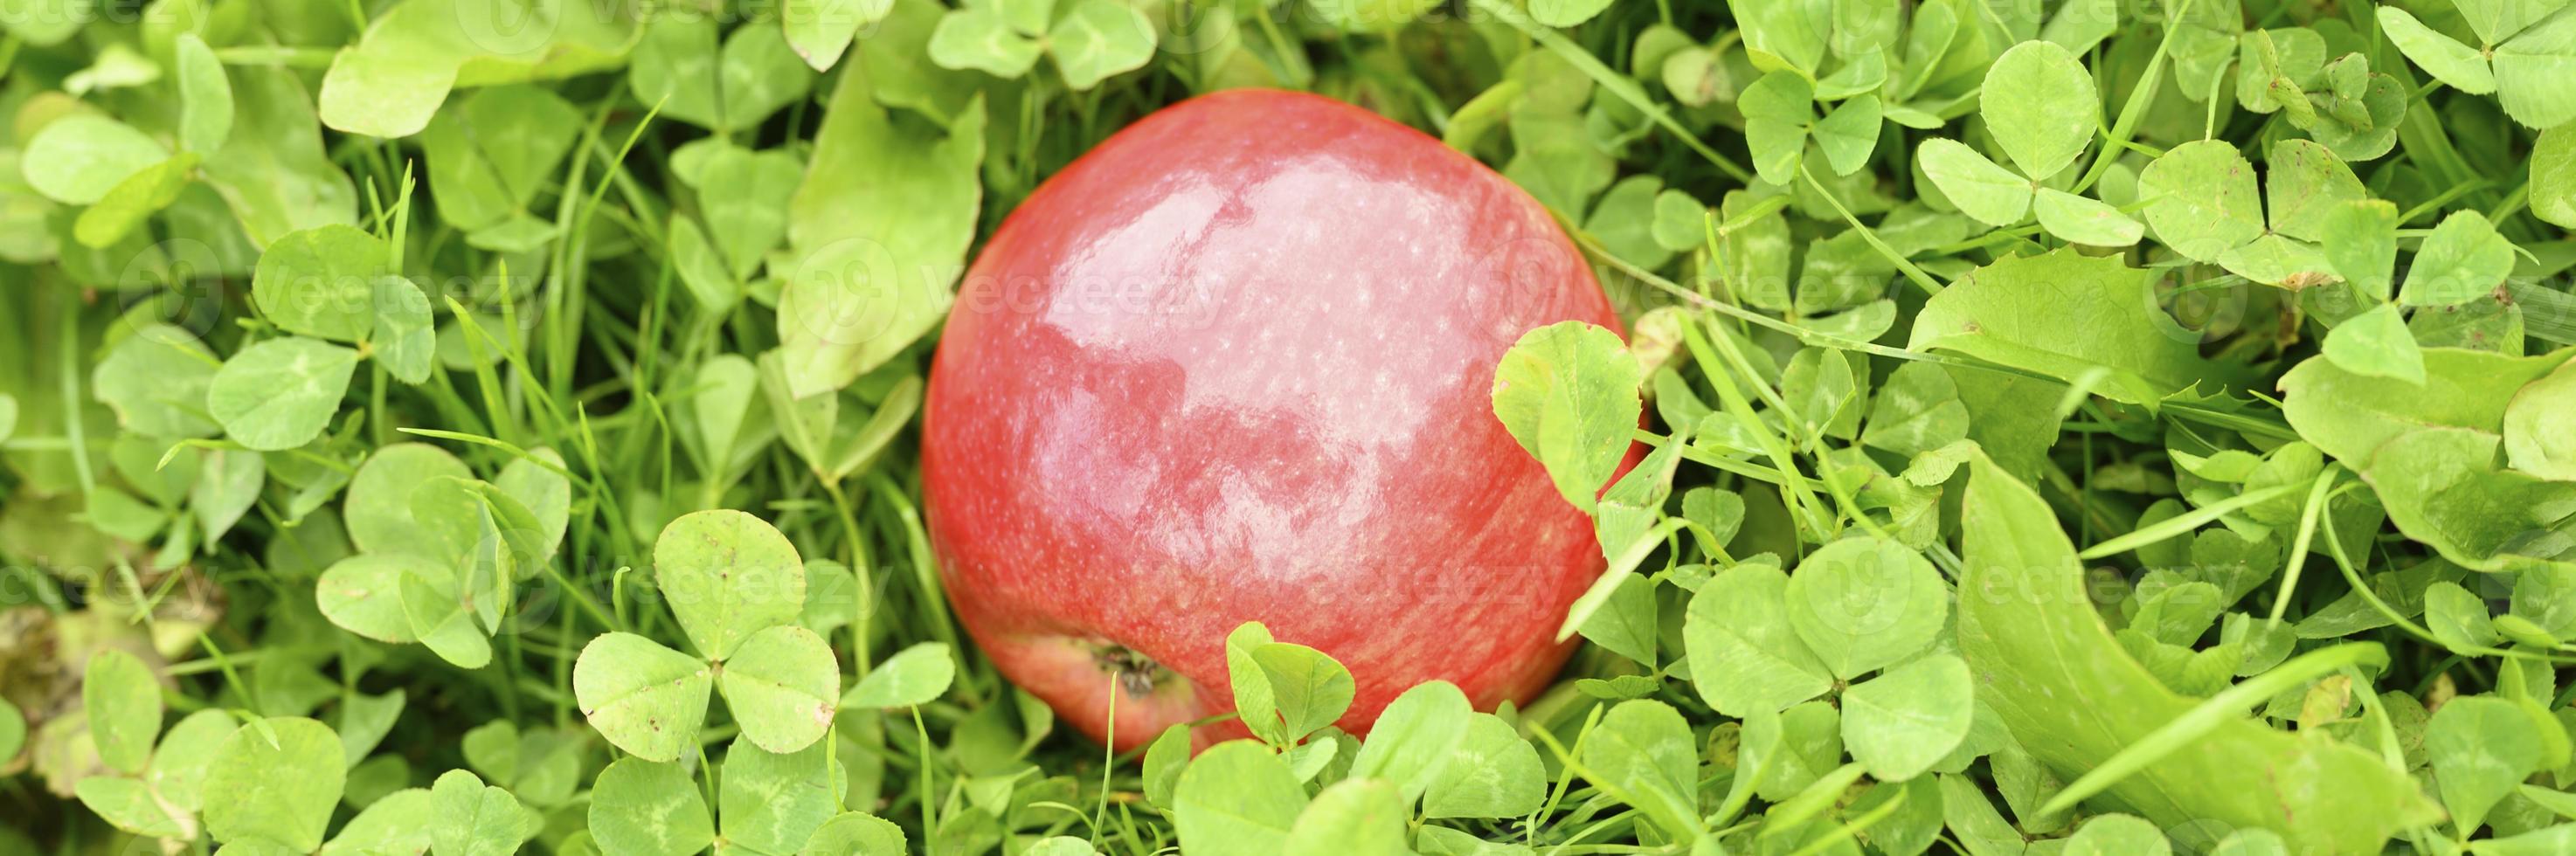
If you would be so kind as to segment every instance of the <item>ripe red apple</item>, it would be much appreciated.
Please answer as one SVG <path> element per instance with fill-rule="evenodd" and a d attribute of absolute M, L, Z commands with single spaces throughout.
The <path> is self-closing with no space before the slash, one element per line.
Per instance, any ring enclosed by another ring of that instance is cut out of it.
<path fill-rule="evenodd" d="M 1361 732 L 1398 693 L 1428 679 L 1452 681 L 1483 709 L 1542 690 L 1571 648 L 1553 639 L 1569 605 L 1604 567 L 1591 527 L 1490 412 L 1497 360 L 1526 330 L 1572 318 L 1617 329 L 1615 314 L 1577 251 L 1539 203 L 1494 171 L 1415 130 L 1327 97 L 1274 91 L 1232 91 L 1185 101 L 1132 124 L 1050 179 L 1008 217 L 967 274 L 939 347 L 927 395 L 923 466 L 930 530 L 947 590 L 964 625 L 1001 671 L 1094 739 L 1110 740 L 1110 694 L 1118 691 L 1113 745 L 1132 749 L 1174 724 L 1232 709 L 1223 640 L 1241 621 L 1263 621 L 1279 640 L 1312 646 L 1342 661 L 1356 677 L 1356 701 L 1338 725 Z M 1246 733 L 1232 720 L 1197 735 L 1201 741 Z"/>

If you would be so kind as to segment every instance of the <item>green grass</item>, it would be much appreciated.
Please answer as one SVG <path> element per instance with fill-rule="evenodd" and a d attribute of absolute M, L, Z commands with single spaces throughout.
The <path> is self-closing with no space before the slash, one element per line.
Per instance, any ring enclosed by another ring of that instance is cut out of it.
<path fill-rule="evenodd" d="M 586 852 L 1699 854 L 2565 852 L 2576 847 L 2569 699 L 2557 670 L 2576 655 L 2576 295 L 2576 146 L 2567 83 L 2546 71 L 2576 10 L 2499 3 L 2073 2 L 1070 2 L 552 4 L 533 29 L 504 26 L 487 0 L 29 0 L 0 10 L 0 818 L 0 852 Z M 1248 624 L 1225 641 L 1255 737 L 1191 755 L 1178 730 L 1125 757 L 1101 749 L 1002 679 L 952 619 L 921 519 L 917 411 L 956 269 L 1036 185 L 1121 126 L 1190 94 L 1243 84 L 1312 89 L 1385 113 L 1492 165 L 1561 215 L 1625 316 L 1629 341 L 1575 323 L 1536 330 L 1505 361 L 1501 420 L 1595 518 L 1611 570 L 1562 622 L 1586 642 L 1555 686 L 1526 705 L 1479 712 L 1438 682 L 1407 692 L 1362 740 L 1334 727 L 1355 677 L 1326 654 Z M 894 255 L 902 298 L 853 312 L 799 270 L 858 238 Z M 713 538 L 804 582 L 802 593 L 743 588 L 691 545 Z M 893 330 L 854 345 L 813 322 Z M 1593 501 L 1634 441 L 1647 458 Z"/>

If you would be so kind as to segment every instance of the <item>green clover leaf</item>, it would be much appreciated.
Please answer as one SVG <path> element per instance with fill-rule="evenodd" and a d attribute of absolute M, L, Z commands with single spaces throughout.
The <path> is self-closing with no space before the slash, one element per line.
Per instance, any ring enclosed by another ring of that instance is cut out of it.
<path fill-rule="evenodd" d="M 687 771 L 678 763 L 658 763 L 638 757 L 619 759 L 600 772 L 592 788 L 587 822 L 605 852 L 632 853 L 641 856 L 683 856 L 704 851 L 714 841 L 715 831 L 709 808 Z"/>
<path fill-rule="evenodd" d="M 349 349 L 304 337 L 284 337 L 259 341 L 227 359 L 210 380 L 206 389 L 205 409 L 235 442 L 253 450 L 274 451 L 302 446 L 319 436 L 339 407 L 359 357 Z"/>
<path fill-rule="evenodd" d="M 1545 466 L 1561 495 L 1576 507 L 1589 510 L 1625 454 L 1642 407 L 1638 394 L 1642 370 L 1614 332 L 1580 322 L 1562 322 L 1528 332 L 1505 355 L 1492 387 L 1494 413 L 1521 446 Z"/>
<path fill-rule="evenodd" d="M 276 717 L 253 721 L 226 737 L 207 768 L 203 785 L 205 831 L 216 840 L 232 845 L 264 843 L 294 852 L 309 852 L 322 846 L 325 829 L 341 797 L 347 763 L 339 738 L 329 727 L 311 719 Z"/>
<path fill-rule="evenodd" d="M 651 762 L 677 760 L 683 749 L 698 745 L 698 734 L 714 679 L 709 663 L 671 650 L 644 637 L 627 633 L 607 633 L 592 640 L 582 651 L 574 670 L 574 692 L 585 717 L 612 745 Z"/>
<path fill-rule="evenodd" d="M 1987 72 L 1980 98 L 1980 111 L 1996 141 L 2023 175 L 2044 180 L 2071 165 L 2102 123 L 2102 108 L 2091 75 L 2069 50 L 2051 41 L 2024 41 L 1999 55 Z"/>

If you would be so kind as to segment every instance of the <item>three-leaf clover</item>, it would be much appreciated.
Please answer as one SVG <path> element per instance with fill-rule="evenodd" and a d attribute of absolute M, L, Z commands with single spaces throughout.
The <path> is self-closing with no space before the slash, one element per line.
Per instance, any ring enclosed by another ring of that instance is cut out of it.
<path fill-rule="evenodd" d="M 1738 96 L 1737 103 L 1745 117 L 1747 142 L 1759 177 L 1769 184 L 1787 184 L 1794 179 L 1808 141 L 1814 139 L 1835 175 L 1848 176 L 1865 166 L 1879 136 L 1883 114 L 1880 98 L 1872 93 L 1845 98 L 1820 120 L 1814 113 L 1815 102 L 1827 94 L 1797 72 L 1782 70 L 1763 75 Z"/>
<path fill-rule="evenodd" d="M 622 758 L 601 771 L 591 792 L 587 821 L 604 852 L 648 856 L 688 856 L 722 841 L 721 849 L 760 854 L 900 852 L 903 833 L 879 818 L 856 812 L 836 814 L 836 784 L 841 774 L 820 742 L 793 753 L 772 753 L 744 738 L 734 741 L 724 755 L 713 809 L 682 763 Z"/>
<path fill-rule="evenodd" d="M 2101 124 L 2102 108 L 2092 76 L 2072 54 L 2057 43 L 2037 40 L 2021 42 L 1997 58 L 1986 74 L 1979 111 L 1991 136 L 2014 166 L 2007 169 L 1966 144 L 1947 138 L 1926 138 L 1917 150 L 1921 170 L 1949 200 L 1970 217 L 1993 227 L 2012 226 L 2035 213 L 2043 229 L 2069 242 L 2108 246 L 2135 244 L 2143 231 L 2135 220 L 2104 202 L 2045 185 L 2075 162 Z"/>
<path fill-rule="evenodd" d="M 479 668 L 491 661 L 491 636 L 498 632 L 517 583 L 536 574 L 553 555 L 569 522 L 571 487 L 554 452 L 541 448 L 503 468 L 496 483 L 475 480 L 467 466 L 443 450 L 425 444 L 403 443 L 381 448 L 358 468 L 347 489 L 342 517 L 358 553 L 332 563 L 316 584 L 316 600 L 324 616 L 344 630 L 393 645 L 420 642 L 447 661 L 465 668 Z"/>
<path fill-rule="evenodd" d="M 1338 661 L 1310 647 L 1273 640 L 1265 625 L 1249 621 L 1230 633 L 1226 641 L 1229 681 L 1239 717 L 1256 736 L 1280 748 L 1296 744 L 1340 718 L 1354 700 L 1355 684 L 1350 674 Z"/>
<path fill-rule="evenodd" d="M 2326 41 L 2316 30 L 2299 28 L 2248 31 L 2240 35 L 2238 104 L 2257 114 L 2282 113 L 2290 123 L 2346 160 L 2367 160 L 2386 154 L 2396 143 L 2397 126 L 2410 104 L 2404 85 L 2388 74 L 2371 72 L 2367 55 L 2355 52 L 2328 62 Z"/>
<path fill-rule="evenodd" d="M 484 89 L 444 106 L 419 135 L 427 162 L 429 187 L 442 219 L 466 232 L 469 245 L 497 252 L 527 252 L 541 247 L 555 236 L 556 225 L 532 214 L 527 210 L 553 176 L 557 166 L 574 146 L 583 120 L 577 107 L 551 90 L 525 85 Z"/>
<path fill-rule="evenodd" d="M 2325 238 L 2329 213 L 2348 203 L 2367 199 L 2367 192 L 2348 166 L 2319 143 L 2292 139 L 2275 144 L 2266 160 L 2265 195 L 2257 197 L 2253 166 L 2228 142 L 2204 139 L 2173 147 L 2142 171 L 2137 181 L 2148 224 L 2169 249 L 2195 261 L 2212 262 L 2252 281 L 2294 288 L 2311 285 L 2328 275 L 2329 263 L 2315 242 Z"/>
<path fill-rule="evenodd" d="M 697 743 L 710 689 L 722 694 L 743 734 L 753 745 L 782 754 L 812 745 L 828 728 L 838 707 L 840 675 L 834 655 L 822 638 L 798 624 L 806 587 L 803 564 L 792 544 L 769 524 L 743 512 L 722 509 L 694 512 L 671 521 L 654 546 L 655 581 L 697 654 L 682 654 L 640 635 L 616 631 L 593 639 L 576 660 L 573 678 L 576 699 L 586 718 L 611 744 L 643 759 L 669 762 Z"/>
<path fill-rule="evenodd" d="M 161 728 L 164 706 L 158 679 L 139 657 L 117 648 L 92 654 L 82 681 L 82 715 L 99 758 L 114 774 L 89 774 L 74 782 L 74 792 L 81 802 L 110 824 L 131 834 L 158 837 L 188 837 L 197 828 L 203 781 L 215 752 L 237 725 L 230 713 L 204 709 L 179 720 L 164 734 Z M 16 720 L 14 706 L 4 714 L 23 735 L 23 721 Z"/>
<path fill-rule="evenodd" d="M 1659 700 L 1637 699 L 1612 707 L 1585 741 L 1581 755 L 1586 777 L 1601 789 L 1638 810 L 1677 841 L 1698 838 L 1706 832 L 1695 806 L 1697 767 L 1691 730 L 1676 709 Z"/>
<path fill-rule="evenodd" d="M 552 80 L 613 68 L 624 63 L 635 38 L 636 16 L 618 14 L 615 7 L 592 3 L 548 3 L 509 13 L 498 7 L 458 0 L 404 0 L 373 19 L 355 44 L 337 52 L 316 93 L 319 118 L 327 126 L 348 133 L 395 139 L 421 133 L 459 83 Z M 494 17 L 507 14 L 523 16 L 505 22 Z"/>
<path fill-rule="evenodd" d="M 1143 12 L 1120 0 L 1074 0 L 1059 10 L 1057 0 L 970 0 L 964 6 L 947 13 L 934 30 L 927 48 L 931 60 L 943 68 L 980 70 L 1006 79 L 1026 75 L 1041 55 L 1052 56 L 1067 85 L 1076 90 L 1089 90 L 1112 76 L 1142 67 L 1153 55 L 1158 33 Z"/>
<path fill-rule="evenodd" d="M 692 168 L 680 178 L 699 192 L 699 211 L 695 217 L 675 210 L 671 218 L 670 249 L 682 283 L 705 310 L 718 313 L 730 312 L 746 293 L 746 285 L 788 233 L 786 208 L 804 175 L 805 165 L 798 157 L 784 150 L 756 151 L 720 141 L 697 144 L 686 163 Z"/>
<path fill-rule="evenodd" d="M 1972 713 L 1969 671 L 1954 653 L 1925 653 L 1943 629 L 1949 610 L 1949 587 L 1921 555 L 1899 543 L 1861 536 L 1832 541 L 1807 556 L 1792 576 L 1766 564 L 1742 563 L 1701 584 L 1685 612 L 1684 639 L 1694 684 L 1713 708 L 1742 717 L 1775 713 L 1832 690 L 1837 681 L 1854 682 L 1844 692 L 1839 734 L 1858 763 L 1880 780 L 1901 781 L 1923 774 L 1967 739 Z"/>
<path fill-rule="evenodd" d="M 301 445 L 317 436 L 337 409 L 357 359 L 371 353 L 396 380 L 415 385 L 429 379 L 435 347 L 432 310 L 427 296 L 416 284 L 392 270 L 393 252 L 384 238 L 344 225 L 326 225 L 282 235 L 260 258 L 252 283 L 252 302 L 269 321 L 295 336 L 258 342 L 227 360 L 212 380 L 205 408 L 236 440 L 253 449 L 276 450 Z M 326 342 L 353 342 L 366 350 L 357 353 Z"/>
<path fill-rule="evenodd" d="M 737 28 L 719 42 L 716 20 L 706 16 L 668 15 L 655 18 L 637 43 L 628 68 L 628 83 L 641 103 L 657 106 L 664 117 L 723 132 L 754 127 L 778 110 L 808 96 L 817 75 L 798 55 L 784 28 L 749 26 Z"/>
<path fill-rule="evenodd" d="M 431 790 L 431 810 L 436 820 L 431 826 L 432 850 L 440 856 L 507 856 L 518 852 L 521 845 L 544 829 L 544 817 L 522 803 L 507 788 L 487 784 L 467 770 L 451 770 L 436 779 Z"/>
<path fill-rule="evenodd" d="M 2495 94 L 2508 116 L 2527 127 L 2551 128 L 2576 118 L 2576 91 L 2563 79 L 2565 70 L 2576 58 L 2576 13 L 2571 7 L 2500 0 L 2461 0 L 2456 6 L 2479 43 L 2475 48 L 2428 26 L 2401 7 L 2382 5 L 2375 12 L 2381 31 L 2409 59 L 2439 81 L 2469 94 Z"/>

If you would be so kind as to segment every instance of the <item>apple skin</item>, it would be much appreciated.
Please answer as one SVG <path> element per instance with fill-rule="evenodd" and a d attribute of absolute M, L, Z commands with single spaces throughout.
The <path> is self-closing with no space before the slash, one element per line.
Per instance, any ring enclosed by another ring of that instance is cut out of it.
<path fill-rule="evenodd" d="M 923 473 L 929 532 L 956 615 L 1001 672 L 1094 739 L 1131 750 L 1175 724 L 1232 710 L 1223 640 L 1242 621 L 1263 621 L 1278 640 L 1321 649 L 1353 672 L 1357 698 L 1338 726 L 1361 734 L 1395 695 L 1425 680 L 1449 680 L 1483 710 L 1543 690 L 1572 648 L 1553 637 L 1569 606 L 1604 569 L 1589 517 L 1566 502 L 1490 411 L 1496 362 L 1525 331 L 1571 318 L 1619 330 L 1616 314 L 1577 251 L 1540 203 L 1497 173 L 1418 131 L 1341 102 L 1302 93 L 1243 90 L 1207 95 L 1163 109 L 1124 129 L 1050 179 L 1006 218 L 965 277 L 936 354 L 925 406 Z M 1107 655 L 1124 648 L 1167 669 L 1122 687 Z M 1231 718 L 1193 734 L 1199 746 L 1248 732 Z"/>

